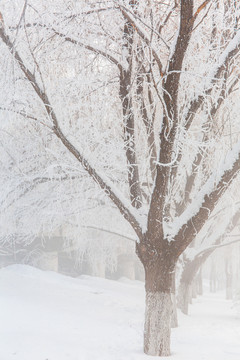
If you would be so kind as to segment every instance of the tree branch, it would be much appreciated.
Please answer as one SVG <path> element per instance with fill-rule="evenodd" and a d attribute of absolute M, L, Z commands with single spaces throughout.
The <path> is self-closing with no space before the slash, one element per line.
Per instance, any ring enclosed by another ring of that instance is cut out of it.
<path fill-rule="evenodd" d="M 198 253 L 197 253 L 195 257 L 197 258 L 198 256 L 198 258 L 204 256 L 209 253 L 209 255 L 216 250 L 222 247 L 228 246 L 233 244 L 236 243 L 240 242 L 240 237 L 236 240 L 229 241 L 226 243 L 224 243 L 216 245 L 211 246 L 207 248 L 206 248 Z"/>
<path fill-rule="evenodd" d="M 105 51 L 96 48 L 90 45 L 85 44 L 78 40 L 72 38 L 56 30 L 51 26 L 49 25 L 45 25 L 38 23 L 28 23 L 24 26 L 27 28 L 32 27 L 38 27 L 53 31 L 54 34 L 62 38 L 66 41 L 84 48 L 98 55 L 100 55 L 105 58 L 109 61 L 117 66 L 120 71 L 122 67 L 122 66 L 120 62 L 113 56 Z"/>
<path fill-rule="evenodd" d="M 199 232 L 214 209 L 220 197 L 222 196 L 238 174 L 240 167 L 240 156 L 239 143 L 238 148 L 237 154 L 233 155 L 235 158 L 231 168 L 229 166 L 223 173 L 222 177 L 218 181 L 216 185 L 213 190 L 208 193 L 209 189 L 207 184 L 205 192 L 206 192 L 203 196 L 202 202 L 199 208 L 189 220 L 184 224 L 181 227 L 171 243 L 171 246 L 176 249 L 177 256 L 179 256 L 186 248 L 194 238 L 198 232 Z M 193 212 L 190 205 L 186 212 Z M 198 194 L 199 198 L 201 199 L 201 194 Z M 210 179 L 209 184 L 212 180 Z"/>
<path fill-rule="evenodd" d="M 59 181 L 63 181 L 71 179 L 75 179 L 77 177 L 62 176 L 60 177 L 51 177 L 53 178 L 47 177 L 37 177 L 31 180 L 27 180 L 22 183 L 21 183 L 14 189 L 9 192 L 5 198 L 6 199 L 1 199 L 0 206 L 0 213 L 6 211 L 7 207 L 8 208 L 17 201 L 23 197 L 29 192 L 33 190 L 33 188 L 40 184 L 47 183 L 45 182 Z M 17 191 L 19 188 L 21 191 L 24 185 L 26 187 L 27 183 L 29 185 L 27 188 L 23 189 L 23 192 L 19 195 L 17 199 L 15 198 L 11 201 L 9 202 L 7 206 L 3 207 L 4 202 L 9 199 L 9 196 L 13 193 Z"/>
<path fill-rule="evenodd" d="M 52 28 L 51 30 L 55 32 L 54 33 L 60 37 L 65 39 L 65 41 L 67 41 L 71 43 L 82 47 L 94 53 L 102 56 L 117 66 L 120 71 L 122 68 L 122 66 L 118 60 L 111 55 L 104 51 L 96 48 L 90 45 L 85 44 L 79 41 L 69 37 L 64 34 L 57 31 Z"/>
<path fill-rule="evenodd" d="M 116 232 L 103 228 L 101 228 L 93 226 L 82 226 L 85 228 L 92 229 L 108 233 L 115 235 L 120 237 L 131 241 L 135 243 L 136 243 L 136 239 L 134 239 L 134 238 L 127 235 L 126 235 Z"/>
<path fill-rule="evenodd" d="M 219 80 L 220 76 L 225 68 L 227 68 L 231 61 L 233 57 L 237 55 L 239 53 L 240 47 L 240 30 L 238 30 L 238 31 L 227 47 L 223 52 L 219 59 L 219 63 L 216 67 L 212 69 L 212 73 L 210 76 L 210 80 L 208 88 L 205 92 L 204 94 L 199 95 L 197 99 L 192 102 L 189 109 L 185 119 L 185 125 L 187 131 L 190 127 L 196 113 L 200 108 L 204 102 L 206 95 L 210 95 L 217 80 Z"/>
<path fill-rule="evenodd" d="M 36 80 L 35 76 L 27 67 L 24 63 L 22 59 L 17 51 L 14 47 L 9 37 L 4 30 L 3 22 L 1 22 L 0 31 L 0 37 L 7 47 L 19 65 L 20 68 L 26 77 L 33 88 L 35 92 L 41 101 L 50 119 L 52 120 L 53 126 L 52 130 L 62 143 L 69 152 L 78 160 L 90 176 L 100 187 L 104 191 L 117 207 L 126 220 L 130 223 L 139 238 L 143 237 L 142 236 L 142 230 L 140 225 L 133 213 L 128 209 L 132 206 L 129 204 L 124 204 L 121 198 L 121 194 L 116 194 L 116 190 L 113 190 L 113 186 L 107 183 L 107 180 L 104 180 L 98 173 L 64 135 L 59 125 L 57 117 L 49 100 L 47 95 L 39 86 Z"/>
<path fill-rule="evenodd" d="M 156 176 L 155 185 L 152 194 L 149 213 L 148 216 L 148 227 L 154 235 L 156 241 L 160 241 L 157 239 L 164 237 L 163 222 L 159 220 L 165 217 L 164 211 L 166 202 L 171 168 L 176 162 L 173 158 L 175 139 L 177 133 L 178 119 L 178 100 L 179 82 L 184 58 L 188 48 L 191 36 L 192 26 L 189 22 L 193 13 L 193 0 L 188 0 L 186 1 L 181 1 L 180 25 L 175 48 L 173 52 L 170 56 L 166 78 L 163 84 L 163 103 L 165 104 L 160 135 L 160 142 L 161 144 L 158 163 L 156 169 Z"/>
<path fill-rule="evenodd" d="M 197 17 L 202 10 L 207 6 L 210 1 L 211 0 L 207 0 L 203 2 L 198 8 L 194 14 L 191 20 L 189 20 L 193 23 L 194 23 Z"/>
<path fill-rule="evenodd" d="M 123 6 L 119 5 L 121 11 L 123 15 L 128 22 L 132 24 L 133 27 L 146 44 L 148 45 L 152 52 L 154 58 L 158 66 L 158 67 L 161 77 L 163 77 L 163 68 L 162 63 L 158 55 L 156 50 L 153 47 L 150 40 L 147 36 L 137 24 L 133 16 L 129 15 L 129 14 L 125 9 Z"/>

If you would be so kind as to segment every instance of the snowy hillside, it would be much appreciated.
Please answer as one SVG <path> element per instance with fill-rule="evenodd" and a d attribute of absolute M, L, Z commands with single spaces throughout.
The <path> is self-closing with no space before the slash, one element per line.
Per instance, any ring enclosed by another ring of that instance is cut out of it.
<path fill-rule="evenodd" d="M 0 270 L 0 336 L 1 340 L 0 355 L 0 360 L 132 360 L 151 359 L 142 353 L 143 318 L 144 310 L 144 289 L 142 283 L 123 280 L 118 282 L 85 276 L 75 279 L 49 272 L 45 272 L 28 266 L 16 265 Z M 206 295 L 196 300 L 191 308 L 189 318 L 180 314 L 180 327 L 173 330 L 172 345 L 172 360 L 240 360 L 240 319 L 233 311 L 231 302 L 227 302 L 219 295 Z"/>

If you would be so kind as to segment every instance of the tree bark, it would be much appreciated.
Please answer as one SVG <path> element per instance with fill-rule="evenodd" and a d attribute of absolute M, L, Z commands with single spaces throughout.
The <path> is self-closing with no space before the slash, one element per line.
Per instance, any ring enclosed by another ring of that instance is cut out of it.
<path fill-rule="evenodd" d="M 181 282 L 179 287 L 178 294 L 178 306 L 183 313 L 187 315 L 188 315 L 188 309 L 190 294 L 190 284 L 186 282 Z"/>
<path fill-rule="evenodd" d="M 192 299 L 195 298 L 197 298 L 197 291 L 196 280 L 195 279 L 192 281 L 191 288 L 192 292 L 191 290 Z"/>
<path fill-rule="evenodd" d="M 172 303 L 170 291 L 169 293 L 157 291 L 153 292 L 149 291 L 146 291 L 146 310 L 145 315 L 144 338 L 144 352 L 149 355 L 158 356 L 170 356 L 170 344 L 171 323 Z"/>
<path fill-rule="evenodd" d="M 210 277 L 210 292 L 211 292 L 215 293 L 217 289 L 217 283 L 216 272 L 216 268 L 213 258 L 211 262 Z"/>
<path fill-rule="evenodd" d="M 195 284 L 193 284 L 194 279 L 199 268 L 204 261 L 204 256 L 200 256 L 202 257 L 197 257 L 191 261 L 186 261 L 184 265 L 184 266 L 180 280 L 180 283 L 178 293 L 178 306 L 184 314 L 188 315 L 188 306 L 189 302 L 191 305 L 192 298 L 197 293 L 193 291 L 197 289 L 196 288 L 194 289 Z"/>
<path fill-rule="evenodd" d="M 124 143 L 128 168 L 128 179 L 131 203 L 135 207 L 139 209 L 142 205 L 141 189 L 140 187 L 138 163 L 136 153 L 135 128 L 135 117 L 133 107 L 132 95 L 130 90 L 133 82 L 132 76 L 133 66 L 133 55 L 134 37 L 135 29 L 130 21 L 126 21 L 123 30 L 123 45 L 122 54 L 124 54 L 127 65 L 127 69 L 121 67 L 120 74 L 120 84 L 119 93 L 122 104 L 124 137 Z M 134 11 L 137 4 L 135 0 L 129 2 Z"/>
<path fill-rule="evenodd" d="M 176 273 L 176 269 L 175 269 L 172 275 L 171 296 L 172 294 L 172 305 L 173 307 L 171 321 L 171 328 L 175 328 L 178 327 L 178 322 L 177 309 L 176 292 L 176 281 L 175 277 Z"/>
<path fill-rule="evenodd" d="M 172 270 L 165 262 L 165 267 L 159 260 L 155 262 L 149 261 L 145 269 L 146 306 L 145 311 L 144 341 L 144 352 L 149 355 L 158 356 L 169 356 L 170 352 L 171 317 L 173 309 L 171 292 L 172 276 Z"/>
<path fill-rule="evenodd" d="M 172 305 L 173 307 L 171 319 L 171 328 L 177 328 L 178 326 L 178 322 L 177 307 L 176 294 L 174 293 L 172 293 Z"/>
<path fill-rule="evenodd" d="M 229 259 L 227 257 L 225 260 L 225 266 L 226 284 L 226 298 L 227 300 L 231 300 L 233 297 L 232 284 L 233 280 L 232 271 L 232 265 Z"/>
<path fill-rule="evenodd" d="M 201 266 L 197 275 L 196 282 L 197 280 L 197 294 L 199 295 L 203 295 L 203 285 L 202 272 L 202 268 Z"/>

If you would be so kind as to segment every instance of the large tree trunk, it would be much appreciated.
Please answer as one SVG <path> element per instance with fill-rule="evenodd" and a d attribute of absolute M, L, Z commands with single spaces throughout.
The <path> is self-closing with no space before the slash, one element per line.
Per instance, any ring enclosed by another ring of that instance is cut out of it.
<path fill-rule="evenodd" d="M 135 269 L 134 258 L 132 254 L 122 254 L 118 256 L 118 262 L 117 275 L 120 277 L 126 277 L 131 280 L 135 280 Z"/>
<path fill-rule="evenodd" d="M 192 299 L 198 298 L 197 297 L 197 289 L 196 280 L 195 278 L 192 282 L 191 287 L 191 293 Z"/>
<path fill-rule="evenodd" d="M 192 297 L 196 297 L 197 293 L 197 282 L 195 278 L 196 275 L 199 269 L 204 262 L 206 260 L 210 253 L 208 251 L 207 253 L 200 256 L 196 256 L 192 261 L 185 261 L 180 281 L 178 292 L 178 306 L 184 314 L 188 315 L 188 304 L 191 303 Z M 202 282 L 199 288 L 201 293 L 202 291 Z"/>
<path fill-rule="evenodd" d="M 158 356 L 170 356 L 170 341 L 172 308 L 171 287 L 172 277 L 172 273 L 169 268 L 165 267 L 165 269 L 160 262 L 151 266 L 145 267 L 145 274 L 146 280 L 145 284 L 146 290 L 146 303 L 145 316 L 144 339 L 144 352 L 149 355 Z"/>
<path fill-rule="evenodd" d="M 213 259 L 212 259 L 211 263 L 210 278 L 210 292 L 214 292 L 215 293 L 217 289 L 217 285 L 216 268 L 215 263 Z"/>
<path fill-rule="evenodd" d="M 144 352 L 149 355 L 160 356 L 170 356 L 170 343 L 171 323 L 172 305 L 171 296 L 170 292 L 168 293 L 158 291 L 154 292 L 148 291 L 146 293 L 146 302 L 144 336 Z"/>
<path fill-rule="evenodd" d="M 179 286 L 178 295 L 178 300 L 177 304 L 180 309 L 184 314 L 188 315 L 188 310 L 190 295 L 190 289 L 191 287 L 189 283 L 181 281 Z"/>
<path fill-rule="evenodd" d="M 233 278 L 232 269 L 232 265 L 229 259 L 227 257 L 225 260 L 225 266 L 226 284 L 226 298 L 227 300 L 231 300 L 233 297 L 232 286 Z"/>
<path fill-rule="evenodd" d="M 175 280 L 176 269 L 175 269 L 172 275 L 172 284 L 171 288 L 172 302 L 173 308 L 171 320 L 171 328 L 174 328 L 178 327 L 178 322 L 177 309 L 176 292 L 176 278 Z"/>
<path fill-rule="evenodd" d="M 200 267 L 196 280 L 197 282 L 197 294 L 199 295 L 203 295 L 203 286 L 202 271 L 202 267 Z"/>

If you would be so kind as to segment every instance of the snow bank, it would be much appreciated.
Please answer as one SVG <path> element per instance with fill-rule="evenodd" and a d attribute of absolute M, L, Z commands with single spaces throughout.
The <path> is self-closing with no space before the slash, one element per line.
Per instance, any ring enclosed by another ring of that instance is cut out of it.
<path fill-rule="evenodd" d="M 82 276 L 77 279 L 50 272 L 46 272 L 27 266 L 15 265 L 0 270 L 0 336 L 1 340 L 0 355 L 0 360 L 138 360 L 150 358 L 142 352 L 142 344 L 144 309 L 144 288 L 143 283 L 122 279 L 118 282 L 86 276 Z M 240 360 L 240 318 L 235 315 L 230 303 L 219 296 L 212 296 L 200 298 L 190 309 L 191 313 L 190 317 L 180 315 L 180 327 L 173 330 L 172 343 L 172 359 L 177 360 Z"/>

